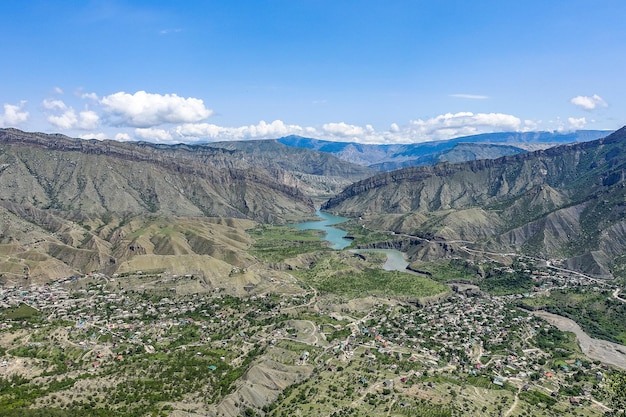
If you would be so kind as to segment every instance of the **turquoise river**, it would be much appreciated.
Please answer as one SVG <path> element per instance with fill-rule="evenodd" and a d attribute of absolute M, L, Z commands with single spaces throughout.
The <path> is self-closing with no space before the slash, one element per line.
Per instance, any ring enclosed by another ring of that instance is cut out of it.
<path fill-rule="evenodd" d="M 328 241 L 332 249 L 341 250 L 347 248 L 353 241 L 346 238 L 347 232 L 331 226 L 342 223 L 348 220 L 347 218 L 333 215 L 328 213 L 317 210 L 316 213 L 322 220 L 316 221 L 310 221 L 296 224 L 293 226 L 300 230 L 318 230 L 325 233 L 324 239 Z M 401 251 L 391 249 L 356 249 L 351 251 L 357 253 L 377 252 L 386 254 L 387 259 L 382 267 L 386 270 L 392 270 L 405 271 L 408 265 Z"/>

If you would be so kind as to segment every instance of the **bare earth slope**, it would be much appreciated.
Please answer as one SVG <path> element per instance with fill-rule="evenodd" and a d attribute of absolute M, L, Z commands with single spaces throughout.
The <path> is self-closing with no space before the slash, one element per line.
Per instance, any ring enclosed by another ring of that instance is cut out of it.
<path fill-rule="evenodd" d="M 254 261 L 244 253 L 251 241 L 244 230 L 253 226 L 253 221 L 281 223 L 312 215 L 314 208 L 312 200 L 302 192 L 303 183 L 290 172 L 277 166 L 268 169 L 256 165 L 240 151 L 209 147 L 180 145 L 168 146 L 154 144 L 72 139 L 64 136 L 28 133 L 13 129 L 1 129 L 0 134 L 0 275 L 0 281 L 45 280 L 94 271 L 109 273 L 135 268 L 166 269 L 183 273 L 188 270 L 207 272 L 216 266 L 216 259 L 225 263 L 220 269 L 244 266 Z"/>
<path fill-rule="evenodd" d="M 599 276 L 610 276 L 613 271 L 622 271 L 624 260 L 619 256 L 626 250 L 624 230 L 626 218 L 626 127 L 605 138 L 492 160 L 483 160 L 454 164 L 444 163 L 431 167 L 413 167 L 375 176 L 354 184 L 323 205 L 323 209 L 356 217 L 361 216 L 378 217 L 378 229 L 387 225 L 389 230 L 453 240 L 481 241 L 493 250 L 516 250 L 539 256 L 565 259 L 567 266 Z M 383 220 L 390 214 L 404 215 L 403 224 L 411 224 L 412 228 L 395 228 Z M 421 218 L 421 221 L 407 221 L 409 217 Z"/>

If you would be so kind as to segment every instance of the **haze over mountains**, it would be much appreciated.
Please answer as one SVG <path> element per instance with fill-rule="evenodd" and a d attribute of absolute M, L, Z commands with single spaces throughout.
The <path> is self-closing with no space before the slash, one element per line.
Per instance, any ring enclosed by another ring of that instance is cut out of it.
<path fill-rule="evenodd" d="M 481 159 L 492 159 L 503 156 L 529 151 L 548 148 L 560 144 L 593 140 L 606 136 L 610 131 L 592 130 L 581 130 L 567 133 L 549 132 L 508 132 L 492 133 L 461 137 L 453 139 L 409 144 L 386 144 L 382 145 L 327 141 L 295 136 L 282 137 L 277 141 L 293 147 L 316 150 L 322 152 L 329 153 L 347 161 L 366 166 L 378 171 L 389 171 L 411 166 L 428 165 L 433 165 L 439 162 L 458 162 Z"/>

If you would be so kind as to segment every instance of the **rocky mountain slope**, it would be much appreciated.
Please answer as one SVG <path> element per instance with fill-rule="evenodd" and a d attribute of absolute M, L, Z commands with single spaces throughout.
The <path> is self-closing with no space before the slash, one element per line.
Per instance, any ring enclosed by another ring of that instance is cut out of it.
<path fill-rule="evenodd" d="M 0 199 L 23 205 L 69 212 L 76 212 L 82 215 L 141 214 L 151 213 L 179 215 L 196 215 L 245 218 L 266 221 L 273 221 L 310 212 L 313 206 L 311 200 L 298 189 L 298 181 L 288 172 L 275 167 L 273 171 L 254 166 L 232 151 L 206 147 L 166 146 L 144 143 L 128 143 L 73 139 L 58 135 L 31 134 L 9 129 L 0 131 Z"/>
<path fill-rule="evenodd" d="M 354 182 L 376 174 L 375 170 L 346 161 L 328 153 L 315 150 L 288 146 L 277 140 L 255 140 L 253 141 L 236 141 L 208 143 L 203 146 L 218 148 L 236 152 L 249 161 L 253 162 L 255 166 L 263 168 L 271 172 L 278 169 L 289 172 L 300 181 L 299 189 L 312 197 L 325 199 L 339 192 L 344 188 Z"/>
<path fill-rule="evenodd" d="M 482 160 L 456 164 L 442 163 L 432 167 L 413 167 L 378 175 L 356 183 L 325 204 L 323 209 L 356 217 L 367 216 L 380 228 L 446 240 L 479 242 L 492 250 L 510 251 L 515 250 L 538 256 L 562 259 L 566 266 L 600 276 L 623 273 L 626 239 L 626 127 L 604 138 L 491 160 Z"/>
<path fill-rule="evenodd" d="M 231 267 L 244 267 L 255 261 L 244 252 L 251 242 L 244 230 L 253 226 L 253 221 L 282 223 L 314 215 L 314 202 L 302 191 L 314 188 L 314 182 L 307 183 L 298 177 L 308 173 L 324 178 L 327 172 L 311 170 L 303 163 L 297 163 L 293 155 L 301 151 L 294 149 L 283 158 L 295 161 L 292 172 L 265 158 L 255 158 L 248 152 L 211 146 L 163 145 L 74 139 L 59 135 L 28 133 L 13 129 L 1 129 L 0 135 L 0 280 L 30 279 L 44 280 L 93 271 L 110 273 L 144 269 L 166 269 L 175 273 L 201 272 L 206 277 L 228 275 Z M 363 178 L 362 172 L 352 178 Z M 306 151 L 307 157 L 316 152 Z"/>
<path fill-rule="evenodd" d="M 381 172 L 389 171 L 412 166 L 433 165 L 439 162 L 457 162 L 482 159 L 493 159 L 503 156 L 541 149 L 545 149 L 560 144 L 594 140 L 605 136 L 609 133 L 605 131 L 582 130 L 569 133 L 545 132 L 508 132 L 483 134 L 463 137 L 447 140 L 410 144 L 389 144 L 379 145 L 344 142 L 334 142 L 294 136 L 290 136 L 278 139 L 280 143 L 293 147 L 315 150 L 332 154 L 343 160 L 366 166 Z"/>

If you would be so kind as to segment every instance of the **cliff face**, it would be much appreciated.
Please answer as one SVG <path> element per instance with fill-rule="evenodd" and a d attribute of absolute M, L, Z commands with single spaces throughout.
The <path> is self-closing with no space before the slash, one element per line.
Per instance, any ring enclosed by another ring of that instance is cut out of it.
<path fill-rule="evenodd" d="M 237 153 L 246 161 L 252 161 L 256 167 L 260 167 L 271 172 L 289 172 L 293 178 L 292 184 L 316 199 L 325 199 L 339 192 L 344 188 L 354 182 L 368 177 L 377 173 L 371 169 L 342 160 L 331 154 L 303 148 L 296 148 L 287 146 L 276 140 L 256 140 L 252 141 L 218 142 L 203 145 Z"/>
<path fill-rule="evenodd" d="M 444 163 L 431 167 L 414 167 L 378 175 L 353 184 L 323 205 L 324 210 L 354 216 L 410 215 L 416 213 L 426 214 L 425 220 L 413 223 L 413 230 L 391 229 L 398 231 L 427 233 L 449 239 L 461 239 L 484 242 L 492 248 L 512 248 L 536 255 L 579 260 L 573 263 L 579 268 L 602 275 L 622 267 L 616 254 L 625 249 L 621 233 L 626 216 L 624 204 L 626 196 L 626 127 L 606 138 L 490 160 L 473 161 L 455 164 Z"/>
<path fill-rule="evenodd" d="M 324 209 L 358 213 L 373 209 L 377 205 L 376 200 L 383 195 L 385 210 L 398 213 L 414 210 L 430 211 L 449 208 L 459 208 L 475 205 L 495 204 L 504 200 L 517 197 L 538 187 L 546 186 L 575 195 L 577 190 L 572 190 L 576 183 L 581 181 L 595 189 L 613 181 L 620 181 L 624 173 L 624 158 L 617 156 L 625 149 L 621 140 L 626 134 L 622 129 L 609 137 L 595 141 L 563 146 L 490 160 L 480 160 L 454 164 L 442 163 L 432 167 L 412 167 L 377 175 L 355 183 L 325 203 Z M 368 197 L 375 197 L 371 203 L 367 198 L 361 199 L 366 193 Z"/>
<path fill-rule="evenodd" d="M 234 217 L 266 221 L 279 221 L 313 211 L 313 202 L 298 189 L 298 181 L 288 172 L 277 168 L 270 172 L 241 161 L 236 152 L 208 147 L 162 146 L 144 143 L 133 144 L 110 141 L 87 141 L 56 135 L 31 134 L 10 129 L 0 131 L 0 200 L 69 212 L 78 211 L 87 215 L 156 213 L 161 214 Z"/>

